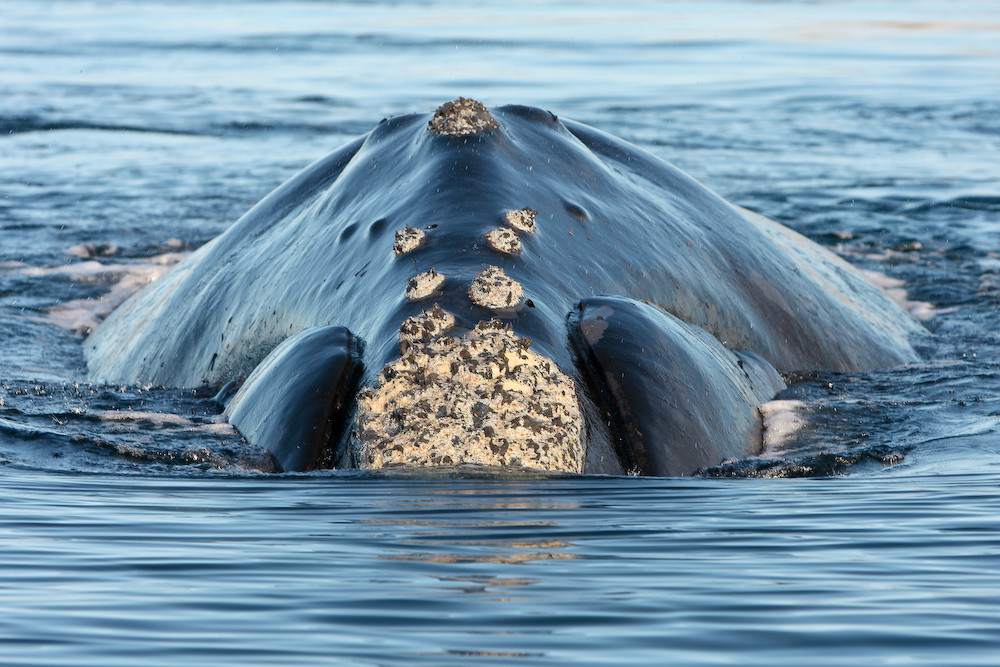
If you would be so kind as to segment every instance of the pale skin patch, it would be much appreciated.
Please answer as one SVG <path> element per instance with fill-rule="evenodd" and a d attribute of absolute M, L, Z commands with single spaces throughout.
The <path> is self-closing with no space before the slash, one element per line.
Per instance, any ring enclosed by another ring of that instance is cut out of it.
<path fill-rule="evenodd" d="M 427 298 L 437 292 L 445 280 L 445 275 L 438 273 L 433 267 L 428 271 L 417 275 L 409 280 L 406 290 L 406 296 L 410 301 L 415 301 Z"/>
<path fill-rule="evenodd" d="M 510 254 L 518 254 L 521 250 L 521 244 L 520 239 L 512 229 L 508 228 L 498 228 L 487 233 L 486 237 L 491 246 L 498 251 Z"/>
<path fill-rule="evenodd" d="M 508 211 L 504 214 L 506 223 L 515 229 L 527 233 L 534 233 L 536 228 L 535 221 L 538 212 L 528 207 L 520 209 Z"/>
<path fill-rule="evenodd" d="M 422 336 L 417 344 L 413 334 L 439 328 L 450 321 L 448 313 L 436 307 L 408 321 L 401 335 L 402 356 L 380 371 L 375 387 L 361 391 L 355 429 L 354 456 L 360 468 L 375 469 L 393 466 L 440 466 L 471 465 L 514 467 L 581 473 L 583 469 L 582 419 L 573 381 L 558 369 L 554 362 L 530 350 L 530 339 L 521 338 L 496 320 L 481 322 L 462 338 L 441 333 Z"/>
<path fill-rule="evenodd" d="M 518 282 L 508 277 L 501 267 L 490 266 L 480 273 L 473 282 L 469 291 L 470 298 L 478 305 L 495 309 L 512 307 L 520 303 L 524 296 L 523 288 Z"/>
<path fill-rule="evenodd" d="M 399 332 L 399 340 L 402 354 L 405 354 L 408 347 L 430 342 L 441 335 L 456 323 L 454 316 L 441 308 L 437 303 L 431 308 L 424 311 L 418 315 L 407 319 L 401 326 Z"/>
<path fill-rule="evenodd" d="M 407 226 L 402 230 L 396 231 L 393 249 L 395 254 L 402 255 L 411 252 L 420 246 L 423 242 L 426 235 L 426 231 L 408 226 Z"/>

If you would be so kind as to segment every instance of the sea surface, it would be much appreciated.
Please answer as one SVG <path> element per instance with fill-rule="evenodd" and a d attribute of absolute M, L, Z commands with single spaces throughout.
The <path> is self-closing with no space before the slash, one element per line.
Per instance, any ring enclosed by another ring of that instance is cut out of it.
<path fill-rule="evenodd" d="M 0 665 L 346 664 L 359 665 L 733 664 L 738 665 L 1000 665 L 1000 5 L 992 1 L 638 2 L 174 2 L 0 2 Z M 491 104 L 530 103 L 618 135 L 675 164 L 733 202 L 776 219 L 845 257 L 893 291 L 932 333 L 913 366 L 865 374 L 797 373 L 772 409 L 771 437 L 765 454 L 684 478 L 318 473 L 277 475 L 218 417 L 219 405 L 199 391 L 91 384 L 80 347 L 85 335 L 125 295 L 219 233 L 283 180 L 387 116 L 432 110 L 460 94 Z"/>

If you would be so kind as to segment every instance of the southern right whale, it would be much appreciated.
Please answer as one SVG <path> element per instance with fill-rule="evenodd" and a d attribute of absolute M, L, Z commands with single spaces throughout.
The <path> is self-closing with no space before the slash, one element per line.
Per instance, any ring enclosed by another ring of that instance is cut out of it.
<path fill-rule="evenodd" d="M 269 449 L 285 471 L 324 466 L 503 466 L 579 472 L 681 475 L 760 448 L 759 405 L 785 387 L 779 372 L 798 370 L 861 371 L 896 366 L 917 359 L 910 340 L 924 332 L 921 326 L 849 264 L 806 238 L 766 218 L 734 206 L 671 165 L 618 138 L 539 109 L 511 105 L 490 110 L 462 97 L 431 114 L 394 117 L 292 177 L 216 238 L 112 312 L 85 343 L 93 379 L 188 388 L 246 381 L 225 408 L 228 418 L 250 442 Z"/>

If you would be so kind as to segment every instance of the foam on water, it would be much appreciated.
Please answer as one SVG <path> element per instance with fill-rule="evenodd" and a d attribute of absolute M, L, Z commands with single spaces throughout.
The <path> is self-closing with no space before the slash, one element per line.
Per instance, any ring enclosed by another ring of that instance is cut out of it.
<path fill-rule="evenodd" d="M 916 301 L 909 299 L 909 293 L 904 280 L 890 277 L 878 271 L 865 271 L 864 273 L 869 280 L 880 287 L 895 301 L 919 321 L 926 322 L 936 315 L 936 309 L 933 304 L 921 301 Z"/>
<path fill-rule="evenodd" d="M 804 426 L 808 418 L 808 405 L 800 400 L 773 400 L 763 404 L 758 407 L 763 420 L 763 435 L 764 449 L 762 453 L 765 456 L 783 456 L 787 445 L 793 442 L 796 437 Z"/>
<path fill-rule="evenodd" d="M 82 334 L 88 334 L 113 310 L 141 288 L 160 277 L 173 265 L 191 253 L 183 252 L 172 252 L 155 256 L 141 262 L 121 263 L 103 263 L 96 260 L 86 260 L 61 266 L 49 267 L 18 267 L 21 275 L 34 278 L 56 277 L 76 282 L 109 283 L 111 288 L 99 296 L 64 301 L 47 308 L 43 316 L 31 318 L 36 321 L 55 325 Z M 72 246 L 66 253 L 75 256 L 89 256 L 84 246 Z"/>

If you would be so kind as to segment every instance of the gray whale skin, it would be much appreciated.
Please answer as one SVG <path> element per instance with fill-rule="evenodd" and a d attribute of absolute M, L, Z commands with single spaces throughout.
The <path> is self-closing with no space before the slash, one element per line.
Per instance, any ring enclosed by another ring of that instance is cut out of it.
<path fill-rule="evenodd" d="M 911 343 L 924 329 L 844 260 L 791 230 L 729 203 L 673 166 L 618 138 L 536 108 L 512 105 L 490 109 L 461 97 L 430 114 L 394 117 L 309 166 L 267 196 L 227 230 L 113 311 L 84 344 L 93 380 L 161 386 L 217 388 L 246 379 L 224 411 L 248 442 L 270 450 L 281 469 L 484 466 L 488 469 L 528 469 L 607 474 L 687 475 L 730 458 L 752 455 L 762 447 L 758 406 L 785 388 L 780 372 L 812 370 L 861 371 L 897 366 L 917 359 Z"/>

